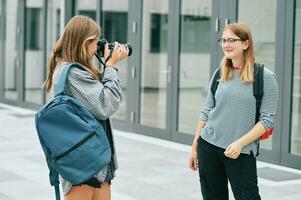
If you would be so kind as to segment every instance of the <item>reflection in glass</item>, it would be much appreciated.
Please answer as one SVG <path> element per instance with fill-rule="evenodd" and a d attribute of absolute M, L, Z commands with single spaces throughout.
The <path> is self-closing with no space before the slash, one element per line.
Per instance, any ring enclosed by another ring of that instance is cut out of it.
<path fill-rule="evenodd" d="M 178 91 L 179 91 L 178 126 L 178 131 L 185 133 L 194 134 L 200 113 L 200 109 L 206 97 L 210 78 L 210 32 L 211 8 L 212 0 L 195 1 L 193 0 L 186 1 L 183 0 L 181 10 L 181 26 L 180 61 L 180 79 Z"/>
<path fill-rule="evenodd" d="M 168 74 L 167 59 L 167 41 L 168 19 L 168 0 L 159 1 L 145 0 L 143 6 L 143 16 L 142 39 L 142 58 L 140 92 L 140 124 L 160 128 L 166 128 L 166 111 L 167 107 L 166 103 L 167 79 Z"/>
<path fill-rule="evenodd" d="M 97 4 L 97 0 L 78 0 L 77 3 L 78 14 L 81 15 L 87 16 L 91 18 L 96 21 L 96 14 Z"/>
<path fill-rule="evenodd" d="M 17 74 L 19 69 L 20 63 L 17 59 L 17 55 L 19 38 L 17 30 L 18 12 L 18 0 L 12 0 L 10 1 L 6 1 L 6 5 L 5 12 L 6 16 L 5 17 L 6 22 L 5 23 L 6 27 L 5 27 L 4 56 L 5 60 L 4 65 L 5 82 L 4 91 L 4 97 L 8 99 L 18 100 L 17 81 Z"/>
<path fill-rule="evenodd" d="M 43 30 L 43 0 L 35 1 L 37 0 L 26 0 L 26 10 L 25 37 L 25 101 L 39 104 L 43 104 L 43 98 L 42 85 L 44 81 L 44 70 L 45 68 L 43 64 L 43 49 L 42 45 L 43 37 L 42 38 Z"/>
<path fill-rule="evenodd" d="M 253 36 L 254 48 L 256 56 L 256 62 L 263 63 L 266 67 L 272 71 L 275 71 L 275 58 L 276 36 L 275 38 L 276 30 L 276 13 L 277 1 L 271 0 L 262 1 L 260 0 L 255 0 L 251 1 L 245 0 L 239 0 L 238 17 L 238 21 L 245 23 L 249 25 Z M 272 139 L 271 139 L 261 141 L 260 147 L 262 148 L 272 150 Z"/>
<path fill-rule="evenodd" d="M 61 11 L 60 4 L 61 0 L 55 0 L 51 1 L 46 1 L 48 2 L 47 9 L 47 30 L 46 35 L 47 33 L 46 42 L 46 51 L 47 57 L 46 55 L 47 60 L 46 67 L 45 65 L 45 70 L 47 70 L 47 67 L 49 60 L 50 55 L 55 44 L 59 38 L 60 36 L 60 23 Z M 51 95 L 50 94 L 46 94 L 46 102 L 47 102 L 51 99 Z"/>
<path fill-rule="evenodd" d="M 275 68 L 275 46 L 276 36 L 276 13 L 277 1 L 271 0 L 262 1 L 258 0 L 255 0 L 251 2 L 247 0 L 239 0 L 238 21 L 248 24 L 251 30 L 253 38 L 255 54 L 256 54 L 256 61 L 264 64 L 268 68 L 273 72 Z"/>
<path fill-rule="evenodd" d="M 4 35 L 5 31 L 4 22 L 4 14 L 1 13 L 4 13 L 4 2 L 0 1 L 0 98 L 3 98 L 4 94 L 4 60 L 4 49 L 5 51 L 4 46 L 5 48 L 4 41 Z"/>
<path fill-rule="evenodd" d="M 301 155 L 301 100 L 301 0 L 297 0 L 296 2 L 295 15 L 295 24 L 294 53 L 293 80 L 292 101 L 293 107 L 292 105 L 291 122 L 291 148 L 290 150 L 292 154 L 294 154 Z"/>
<path fill-rule="evenodd" d="M 128 0 L 103 0 L 102 20 L 101 26 L 102 30 L 102 38 L 106 38 L 110 42 L 116 41 L 124 44 L 127 42 L 128 20 Z M 127 59 L 118 63 L 118 67 L 119 71 L 118 72 L 120 78 L 122 82 L 122 93 L 123 97 L 122 102 L 119 109 L 113 116 L 114 119 L 122 120 L 126 120 L 127 98 L 127 73 L 128 63 Z"/>

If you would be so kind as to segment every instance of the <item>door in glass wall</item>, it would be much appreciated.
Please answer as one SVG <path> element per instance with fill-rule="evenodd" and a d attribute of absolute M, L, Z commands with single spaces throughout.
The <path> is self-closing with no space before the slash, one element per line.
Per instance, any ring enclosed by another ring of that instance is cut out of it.
<path fill-rule="evenodd" d="M 166 127 L 167 101 L 168 84 L 170 80 L 170 68 L 168 65 L 168 22 L 169 0 L 160 1 L 146 0 L 143 3 L 142 35 L 141 70 L 140 95 L 140 103 L 139 124 L 142 125 L 156 128 L 165 129 Z"/>
<path fill-rule="evenodd" d="M 45 78 L 45 67 L 43 46 L 44 44 L 44 39 L 43 35 L 44 31 L 44 16 L 43 12 L 44 2 L 43 0 L 26 0 L 25 13 L 26 17 L 25 26 L 25 61 L 24 65 L 25 69 L 25 78 L 24 82 L 25 96 L 25 101 L 28 102 L 38 104 L 42 104 L 44 95 L 42 86 Z"/>
<path fill-rule="evenodd" d="M 18 0 L 9 0 L 4 3 L 5 8 L 3 9 L 5 17 L 4 28 L 4 33 L 5 35 L 3 43 L 4 45 L 4 62 L 3 71 L 4 77 L 3 75 L 4 81 L 4 98 L 12 100 L 18 100 L 20 97 L 20 84 L 19 80 L 21 69 L 21 61 L 18 57 L 18 53 L 20 50 L 19 44 L 22 44 L 20 39 L 21 35 L 21 28 L 18 22 L 20 15 L 20 5 Z"/>
<path fill-rule="evenodd" d="M 177 131 L 186 134 L 195 134 L 196 123 L 198 123 L 201 107 L 207 95 L 210 76 L 211 38 L 212 33 L 210 28 L 212 19 L 212 0 L 204 0 L 200 1 L 196 0 L 182 0 L 181 4 L 180 23 L 180 47 L 179 70 L 178 101 L 178 116 Z"/>
<path fill-rule="evenodd" d="M 277 1 L 273 0 L 267 0 L 263 1 L 257 0 L 252 1 L 244 0 L 238 0 L 238 17 L 237 21 L 242 22 L 246 24 L 250 27 L 252 34 L 253 38 L 253 42 L 256 57 L 256 61 L 265 65 L 265 67 L 274 72 L 275 72 L 276 60 L 276 17 Z M 272 146 L 273 136 L 269 139 L 261 141 L 260 147 L 267 150 L 272 150 Z"/>
<path fill-rule="evenodd" d="M 127 41 L 128 35 L 127 37 L 128 29 L 128 10 L 129 0 L 103 0 L 102 3 L 101 23 L 102 33 L 101 37 L 107 39 L 107 41 L 111 43 L 115 41 L 119 43 L 125 44 Z M 122 89 L 122 93 L 123 97 L 122 102 L 117 112 L 113 115 L 113 119 L 122 120 L 126 120 L 127 107 L 128 103 L 128 98 L 127 94 L 128 84 L 127 76 L 128 70 L 128 60 L 126 59 L 117 64 L 119 77 L 121 79 Z"/>
<path fill-rule="evenodd" d="M 292 94 L 291 98 L 292 98 L 291 121 L 291 127 L 290 148 L 290 152 L 291 154 L 301 156 L 301 100 L 301 0 L 296 0 L 295 5 L 295 18 L 294 31 L 295 29 L 294 38 L 294 48 L 293 46 L 294 51 L 293 56 L 294 60 L 293 60 L 292 87 Z"/>

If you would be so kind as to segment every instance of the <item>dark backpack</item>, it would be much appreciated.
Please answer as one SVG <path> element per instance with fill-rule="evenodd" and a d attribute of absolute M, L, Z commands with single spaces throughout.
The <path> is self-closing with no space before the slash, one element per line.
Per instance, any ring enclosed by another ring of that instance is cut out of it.
<path fill-rule="evenodd" d="M 257 123 L 259 121 L 260 111 L 261 104 L 263 95 L 264 94 L 263 90 L 264 86 L 263 76 L 264 70 L 264 64 L 254 63 L 254 77 L 255 81 L 253 83 L 253 94 L 256 100 L 256 108 L 255 123 Z M 218 80 L 220 79 L 220 68 L 219 68 L 214 75 L 212 83 L 211 88 L 210 88 L 214 98 L 214 105 L 215 103 L 215 93 L 217 89 L 219 82 Z M 272 135 L 273 127 L 272 128 L 265 132 L 259 139 L 259 140 L 263 140 L 268 138 Z"/>
<path fill-rule="evenodd" d="M 44 152 L 49 170 L 50 185 L 55 186 L 56 199 L 60 200 L 58 175 L 60 175 L 66 180 L 75 185 L 86 181 L 91 178 L 107 165 L 111 160 L 111 150 L 109 142 L 103 127 L 92 115 L 87 109 L 82 106 L 78 100 L 70 96 L 64 95 L 64 90 L 67 77 L 71 67 L 83 68 L 78 64 L 69 64 L 63 67 L 58 84 L 54 89 L 54 99 L 38 110 L 35 116 L 35 123 L 40 143 Z"/>

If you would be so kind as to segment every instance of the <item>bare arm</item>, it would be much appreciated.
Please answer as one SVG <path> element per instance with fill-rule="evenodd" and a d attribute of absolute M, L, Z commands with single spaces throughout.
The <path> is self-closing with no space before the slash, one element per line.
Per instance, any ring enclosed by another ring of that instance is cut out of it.
<path fill-rule="evenodd" d="M 192 149 L 189 161 L 189 168 L 194 171 L 198 169 L 197 152 L 197 142 L 199 137 L 200 137 L 202 130 L 202 129 L 206 123 L 206 121 L 200 120 L 198 123 L 195 136 L 192 144 Z"/>
<path fill-rule="evenodd" d="M 243 147 L 249 144 L 260 137 L 266 130 L 265 129 L 261 123 L 257 123 L 250 131 L 238 140 L 236 141 L 239 142 Z"/>
<path fill-rule="evenodd" d="M 230 158 L 235 159 L 239 156 L 243 147 L 249 144 L 260 137 L 266 131 L 262 124 L 261 123 L 257 123 L 249 132 L 234 142 L 228 146 L 224 153 L 225 155 L 226 156 Z"/>
<path fill-rule="evenodd" d="M 210 89 L 213 81 L 213 78 L 218 71 L 218 69 L 216 69 L 211 79 L 209 88 L 206 99 L 203 106 L 201 110 L 200 119 L 197 125 L 197 127 L 194 139 L 192 145 L 192 149 L 191 154 L 189 160 L 189 168 L 194 171 L 198 169 L 197 150 L 198 140 L 201 134 L 202 130 L 202 129 L 205 125 L 208 119 L 208 116 L 210 112 L 214 107 L 215 106 L 214 101 L 214 97 Z"/>
<path fill-rule="evenodd" d="M 197 149 L 197 141 L 201 134 L 202 129 L 206 123 L 206 121 L 200 120 L 198 123 L 195 136 L 192 144 L 192 149 L 195 150 Z"/>

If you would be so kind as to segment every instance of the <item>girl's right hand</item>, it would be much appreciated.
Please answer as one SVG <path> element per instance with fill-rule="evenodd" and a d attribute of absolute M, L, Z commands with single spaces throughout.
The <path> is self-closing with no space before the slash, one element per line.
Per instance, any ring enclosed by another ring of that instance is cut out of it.
<path fill-rule="evenodd" d="M 108 61 L 107 60 L 106 66 L 109 66 L 117 64 L 117 63 L 127 57 L 128 57 L 128 50 L 124 45 L 120 44 L 117 42 L 115 42 L 114 49 L 111 49 L 112 53 L 112 54 Z M 108 44 L 106 44 L 105 49 L 106 47 L 106 52 L 110 52 L 110 50 L 108 48 Z"/>
<path fill-rule="evenodd" d="M 194 171 L 198 169 L 198 163 L 197 154 L 197 150 L 193 148 L 189 159 L 189 168 Z"/>

